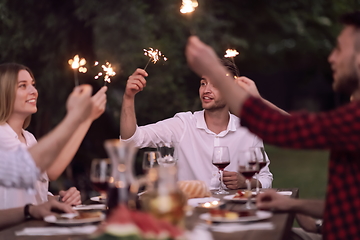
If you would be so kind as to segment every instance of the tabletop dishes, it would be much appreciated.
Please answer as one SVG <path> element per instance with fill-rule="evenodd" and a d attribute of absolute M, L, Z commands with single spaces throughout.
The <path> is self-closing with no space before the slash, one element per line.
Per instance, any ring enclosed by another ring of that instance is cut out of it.
<path fill-rule="evenodd" d="M 270 218 L 273 215 L 272 212 L 266 211 L 256 211 L 254 216 L 242 216 L 234 218 L 221 217 L 217 216 L 213 216 L 209 213 L 205 213 L 200 215 L 200 219 L 208 221 L 217 222 L 228 223 L 239 222 L 239 223 L 243 222 L 247 222 L 258 221 Z"/>
<path fill-rule="evenodd" d="M 68 213 L 60 214 L 57 216 L 52 215 L 50 216 L 46 216 L 43 221 L 54 224 L 67 226 L 94 223 L 103 221 L 105 218 L 105 214 L 100 211 L 78 211 L 78 213 Z"/>

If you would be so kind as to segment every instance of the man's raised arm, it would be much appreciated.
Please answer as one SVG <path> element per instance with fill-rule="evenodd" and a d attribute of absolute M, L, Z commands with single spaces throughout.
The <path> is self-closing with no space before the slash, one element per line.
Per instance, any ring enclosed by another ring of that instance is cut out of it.
<path fill-rule="evenodd" d="M 120 120 L 120 135 L 122 139 L 127 139 L 133 136 L 136 130 L 136 125 L 135 102 L 135 95 L 139 92 L 143 90 L 146 85 L 146 81 L 145 79 L 148 75 L 146 71 L 138 68 L 128 79 L 125 91 L 123 98 Z"/>

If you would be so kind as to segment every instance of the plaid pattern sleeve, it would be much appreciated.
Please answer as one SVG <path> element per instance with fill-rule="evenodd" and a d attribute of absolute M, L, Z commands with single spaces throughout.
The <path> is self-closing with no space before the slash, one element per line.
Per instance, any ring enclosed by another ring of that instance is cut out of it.
<path fill-rule="evenodd" d="M 345 106 L 326 113 L 315 114 L 303 112 L 294 113 L 290 115 L 285 115 L 270 107 L 259 98 L 250 97 L 244 104 L 241 113 L 241 124 L 257 135 L 268 143 L 283 147 L 296 148 L 328 149 L 347 150 L 353 151 L 360 148 L 360 102 L 351 103 Z"/>

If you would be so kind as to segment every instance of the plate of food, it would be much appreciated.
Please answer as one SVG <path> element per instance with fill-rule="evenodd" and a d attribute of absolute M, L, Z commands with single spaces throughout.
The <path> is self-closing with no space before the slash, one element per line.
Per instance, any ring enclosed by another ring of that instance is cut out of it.
<path fill-rule="evenodd" d="M 230 195 L 225 196 L 223 199 L 228 201 L 241 202 L 246 202 L 248 199 L 248 197 L 250 193 L 249 191 L 238 190 L 236 194 Z M 251 192 L 251 201 L 255 201 L 256 199 L 256 192 L 252 191 L 254 192 Z"/>
<path fill-rule="evenodd" d="M 94 196 L 96 197 L 92 197 L 89 199 L 96 202 L 105 203 L 106 203 L 106 197 L 102 196 Z"/>
<path fill-rule="evenodd" d="M 92 204 L 88 205 L 78 205 L 71 207 L 75 210 L 96 210 L 94 209 L 102 210 L 106 210 L 106 205 L 104 204 Z"/>
<path fill-rule="evenodd" d="M 100 211 L 79 211 L 76 213 L 68 213 L 60 214 L 56 216 L 55 215 L 47 216 L 44 219 L 45 222 L 51 223 L 59 225 L 78 225 L 91 223 L 100 222 L 104 220 L 105 218 L 105 214 Z"/>
<path fill-rule="evenodd" d="M 251 211 L 247 210 L 241 211 L 233 211 L 217 209 L 212 209 L 209 213 L 205 213 L 200 215 L 200 219 L 208 221 L 217 222 L 231 223 L 236 222 L 245 222 L 258 221 L 270 218 L 273 215 L 272 212 L 266 211 L 255 210 Z"/>

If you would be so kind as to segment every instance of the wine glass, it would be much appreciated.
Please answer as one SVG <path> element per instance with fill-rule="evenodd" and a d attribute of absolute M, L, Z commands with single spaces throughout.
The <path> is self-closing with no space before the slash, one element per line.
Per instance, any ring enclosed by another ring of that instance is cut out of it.
<path fill-rule="evenodd" d="M 177 153 L 175 150 L 177 143 L 173 142 L 161 142 L 157 144 L 157 149 L 160 154 L 160 156 L 158 159 L 158 164 L 162 166 L 171 166 L 176 165 L 178 159 L 177 158 Z"/>
<path fill-rule="evenodd" d="M 247 187 L 248 195 L 247 193 L 248 198 L 246 204 L 241 208 L 248 210 L 252 210 L 257 209 L 255 205 L 251 203 L 252 192 L 251 189 L 251 179 L 255 174 L 258 171 L 259 167 L 258 162 L 257 162 L 255 157 L 254 152 L 249 150 L 250 151 L 246 151 L 242 152 L 239 158 L 239 171 L 245 178 Z"/>
<path fill-rule="evenodd" d="M 259 167 L 258 166 L 258 170 L 255 174 L 255 178 L 257 179 L 256 186 L 256 194 L 259 194 L 259 181 L 258 177 L 259 173 L 263 167 L 265 167 L 267 163 L 266 160 L 266 156 L 265 151 L 263 147 L 251 147 L 250 150 L 255 158 L 255 159 L 258 163 Z"/>
<path fill-rule="evenodd" d="M 143 173 L 146 174 L 148 173 L 149 169 L 157 166 L 158 165 L 158 161 L 157 161 L 160 157 L 160 152 L 156 151 L 145 151 L 144 153 L 142 165 Z"/>
<path fill-rule="evenodd" d="M 230 164 L 230 158 L 229 151 L 227 146 L 217 146 L 215 147 L 214 148 L 212 158 L 212 164 L 216 166 L 218 169 L 220 173 L 220 177 L 221 179 L 218 191 L 214 192 L 214 194 L 228 194 L 230 193 L 224 190 L 222 185 L 223 183 L 223 170 L 226 169 L 224 168 Z"/>
<path fill-rule="evenodd" d="M 99 159 L 93 159 L 91 165 L 90 179 L 92 183 L 94 189 L 100 193 L 101 194 L 100 199 L 100 201 L 105 201 L 106 199 L 107 191 L 109 187 L 109 182 L 111 182 L 111 163 L 110 159 L 106 158 L 101 159 L 97 158 Z"/>

